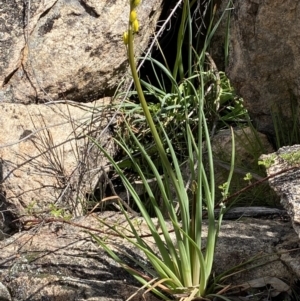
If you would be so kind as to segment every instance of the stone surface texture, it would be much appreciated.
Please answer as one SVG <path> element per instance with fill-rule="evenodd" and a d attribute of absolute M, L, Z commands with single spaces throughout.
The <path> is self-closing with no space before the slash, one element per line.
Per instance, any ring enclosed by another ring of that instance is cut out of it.
<path fill-rule="evenodd" d="M 276 153 L 274 153 L 262 156 L 261 159 L 266 162 L 268 160 L 270 164 L 267 168 L 267 172 L 270 177 L 269 181 L 270 185 L 280 196 L 282 205 L 283 205 L 291 217 L 294 228 L 300 238 L 300 145 L 296 145 L 292 146 L 288 146 L 280 148 Z"/>
<path fill-rule="evenodd" d="M 0 121 L 0 135 L 1 207 L 2 214 L 0 218 L 5 228 L 12 219 L 20 218 L 23 220 L 32 215 L 49 216 L 52 209 L 52 214 L 69 214 L 76 216 L 83 214 L 87 193 L 92 193 L 96 186 L 102 166 L 106 165 L 107 161 L 102 153 L 88 137 L 93 137 L 113 156 L 116 152 L 116 147 L 112 139 L 114 123 L 109 124 L 112 120 L 113 112 L 109 110 L 110 98 L 105 98 L 92 104 L 80 105 L 75 103 L 63 104 L 40 105 L 0 104 L 2 115 Z M 10 216 L 9 211 L 13 213 L 14 217 Z M 62 209 L 60 213 L 54 211 Z"/>
<path fill-rule="evenodd" d="M 235 162 L 237 166 L 244 165 L 245 169 L 250 169 L 255 163 L 255 157 L 259 157 L 261 154 L 275 151 L 265 135 L 256 131 L 255 129 L 250 127 L 240 128 L 236 127 L 234 130 L 235 140 L 235 145 L 236 155 Z M 220 160 L 229 164 L 231 159 L 232 139 L 231 129 L 218 131 L 218 133 L 212 138 L 212 149 L 215 156 Z"/>
<path fill-rule="evenodd" d="M 106 243 L 121 256 L 127 253 L 145 264 L 145 259 L 142 254 L 121 238 L 113 235 L 109 229 L 99 222 L 99 218 L 105 220 L 109 225 L 114 225 L 125 233 L 127 224 L 123 216 L 115 212 L 108 211 L 97 215 L 92 215 L 75 219 L 68 224 L 64 222 L 44 220 L 41 224 L 34 225 L 33 221 L 26 231 L 16 234 L 0 243 L 1 252 L 0 257 L 1 268 L 0 273 L 0 280 L 9 290 L 13 301 L 30 300 L 34 301 L 47 300 L 51 301 L 80 300 L 98 301 L 103 300 L 124 300 L 136 291 L 140 286 L 100 248 L 86 231 L 93 233 L 104 239 Z M 287 251 L 296 245 L 293 239 L 298 236 L 291 230 L 291 223 L 272 220 L 247 219 L 236 221 L 224 221 L 217 248 L 214 269 L 215 276 L 258 254 L 267 256 L 255 260 L 248 268 L 259 263 L 265 263 L 264 265 L 253 269 L 247 269 L 227 280 L 227 283 L 240 284 L 246 281 L 266 276 L 279 277 L 289 283 L 292 278 L 290 271 L 282 260 L 279 251 Z M 141 236 L 150 233 L 143 220 L 139 218 L 134 222 Z M 132 300 L 144 300 L 140 291 Z M 145 300 L 157 300 L 153 295 L 145 294 Z M 151 238 L 146 237 L 147 243 L 156 248 Z M 204 235 L 208 234 L 205 221 L 203 227 Z M 300 256 L 299 251 L 292 254 L 294 259 Z M 171 232 L 171 239 L 175 238 Z M 300 274 L 299 268 L 296 273 Z"/>
<path fill-rule="evenodd" d="M 235 144 L 235 166 L 232 180 L 230 185 L 232 191 L 237 191 L 250 184 L 243 179 L 248 172 L 250 172 L 252 176 L 252 181 L 261 180 L 263 169 L 258 166 L 258 160 L 259 156 L 265 153 L 270 153 L 274 151 L 273 147 L 268 140 L 265 134 L 259 133 L 255 129 L 250 127 L 240 128 L 234 128 Z M 230 168 L 232 151 L 232 134 L 230 129 L 226 130 L 221 130 L 213 137 L 211 142 L 214 155 L 214 166 L 216 186 L 217 187 L 227 182 Z M 221 190 L 217 188 L 216 193 L 218 198 L 222 199 Z"/>
<path fill-rule="evenodd" d="M 242 1 L 234 0 L 231 13 L 229 65 L 226 70 L 229 77 L 238 93 L 244 98 L 245 105 L 256 125 L 257 131 L 268 133 L 274 133 L 271 111 L 283 117 L 286 124 L 291 116 L 291 103 L 296 111 L 300 108 L 300 83 L 299 79 L 300 57 L 299 39 L 300 25 L 300 2 L 292 0 L 287 1 L 279 0 L 269 0 L 265 1 L 249 0 Z M 214 49 L 215 57 L 224 57 L 223 50 L 225 36 L 221 29 L 220 36 L 216 36 Z M 226 17 L 221 27 L 226 28 Z M 225 6 L 228 1 L 221 1 Z"/>
<path fill-rule="evenodd" d="M 64 99 L 82 102 L 95 100 L 107 95 L 111 97 L 128 69 L 126 49 L 122 39 L 123 32 L 127 29 L 128 24 L 129 4 L 123 0 L 110 1 L 86 0 L 64 0 L 32 1 L 25 4 L 22 0 L 1 2 L 0 29 L 0 102 L 11 102 L 26 103 Z M 138 14 L 141 34 L 135 36 L 136 54 L 140 55 L 147 47 L 149 39 L 154 32 L 161 10 L 162 0 L 143 1 L 138 8 Z"/>

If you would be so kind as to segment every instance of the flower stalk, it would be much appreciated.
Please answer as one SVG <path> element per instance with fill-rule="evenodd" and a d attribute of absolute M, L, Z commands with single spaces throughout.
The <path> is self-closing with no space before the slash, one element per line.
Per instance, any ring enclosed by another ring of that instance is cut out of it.
<path fill-rule="evenodd" d="M 145 117 L 148 124 L 162 162 L 171 180 L 174 185 L 178 197 L 181 193 L 177 184 L 177 179 L 166 153 L 162 142 L 157 130 L 146 101 L 141 84 L 138 74 L 135 62 L 134 53 L 134 35 L 138 32 L 139 28 L 138 15 L 136 9 L 139 4 L 140 4 L 140 0 L 131 0 L 130 5 L 129 22 L 128 31 L 123 34 L 123 39 L 127 47 L 128 55 L 129 62 L 132 75 L 135 86 Z M 184 221 L 187 222 L 187 220 Z"/>

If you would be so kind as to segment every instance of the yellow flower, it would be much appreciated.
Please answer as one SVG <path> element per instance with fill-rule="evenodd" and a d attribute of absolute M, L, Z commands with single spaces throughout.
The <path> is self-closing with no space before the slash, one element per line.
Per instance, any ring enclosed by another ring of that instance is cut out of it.
<path fill-rule="evenodd" d="M 133 23 L 137 18 L 137 12 L 134 10 L 133 9 L 130 13 L 130 22 Z"/>
<path fill-rule="evenodd" d="M 137 19 L 132 23 L 132 28 L 134 33 L 138 32 L 139 30 L 139 23 Z"/>
<path fill-rule="evenodd" d="M 123 41 L 126 46 L 128 43 L 128 32 L 127 31 L 123 33 Z"/>

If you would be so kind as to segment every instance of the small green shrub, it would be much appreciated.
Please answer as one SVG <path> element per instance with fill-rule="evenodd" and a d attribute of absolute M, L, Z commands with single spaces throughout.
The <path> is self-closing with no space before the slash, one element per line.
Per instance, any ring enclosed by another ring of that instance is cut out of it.
<path fill-rule="evenodd" d="M 268 169 L 271 165 L 275 163 L 275 157 L 277 156 L 273 155 L 271 156 L 269 156 L 269 157 L 258 161 L 258 164 L 261 165 L 265 166 L 266 169 Z"/>
<path fill-rule="evenodd" d="M 281 154 L 280 157 L 286 161 L 291 165 L 295 165 L 300 163 L 300 151 L 296 151 L 298 152 L 293 152 L 285 154 Z"/>

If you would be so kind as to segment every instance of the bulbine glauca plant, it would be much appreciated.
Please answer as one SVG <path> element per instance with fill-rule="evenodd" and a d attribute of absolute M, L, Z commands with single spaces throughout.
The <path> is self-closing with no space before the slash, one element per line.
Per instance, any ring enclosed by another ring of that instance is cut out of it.
<path fill-rule="evenodd" d="M 213 157 L 210 140 L 210 134 L 204 110 L 206 100 L 205 65 L 205 53 L 212 35 L 219 23 L 214 26 L 212 21 L 208 28 L 207 38 L 200 53 L 196 53 L 194 48 L 190 47 L 188 55 L 191 59 L 187 76 L 181 79 L 180 87 L 176 84 L 177 78 L 177 71 L 167 73 L 171 79 L 178 103 L 183 104 L 182 110 L 186 114 L 181 126 L 185 128 L 185 135 L 191 179 L 187 181 L 182 174 L 181 167 L 172 144 L 172 140 L 168 135 L 163 125 L 158 120 L 154 123 L 143 91 L 136 67 L 134 52 L 134 35 L 139 31 L 138 10 L 141 0 L 130 0 L 130 4 L 128 28 L 122 37 L 127 49 L 129 62 L 137 94 L 147 123 L 151 132 L 161 164 L 159 169 L 147 151 L 147 147 L 140 142 L 128 125 L 128 131 L 149 170 L 155 177 L 156 184 L 160 191 L 161 200 L 157 199 L 151 188 L 147 174 L 143 168 L 132 154 L 125 141 L 115 140 L 122 147 L 143 184 L 156 217 L 156 225 L 152 220 L 143 202 L 118 163 L 113 160 L 102 146 L 95 142 L 107 157 L 114 168 L 121 178 L 126 189 L 130 194 L 143 218 L 155 244 L 156 250 L 139 234 L 133 221 L 127 212 L 123 210 L 134 238 L 104 221 L 103 223 L 138 249 L 143 252 L 148 261 L 149 265 L 141 262 L 124 251 L 124 255 L 128 257 L 142 269 L 137 270 L 130 266 L 98 236 L 93 235 L 94 239 L 107 251 L 109 255 L 146 287 L 164 300 L 174 299 L 191 300 L 196 297 L 200 298 L 212 296 L 214 291 L 213 281 L 210 281 L 217 237 L 221 226 L 225 205 L 221 202 L 221 211 L 216 221 L 214 211 L 216 205 Z M 197 5 L 197 1 L 183 1 L 182 25 L 178 34 L 178 57 L 182 55 L 180 51 L 186 31 L 189 38 L 193 37 L 191 24 L 192 20 L 191 6 Z M 223 191 L 224 197 L 228 195 L 234 164 L 234 136 L 233 136 L 232 159 L 230 172 Z M 189 121 L 189 113 L 191 109 L 197 112 L 198 129 L 191 128 Z M 177 60 L 174 70 L 183 70 L 182 58 Z M 203 232 L 204 216 L 207 216 L 207 236 Z M 192 102 L 195 106 L 191 108 L 187 104 Z M 168 213 L 167 219 L 164 215 L 163 211 Z M 202 244 L 205 238 L 206 244 Z"/>

